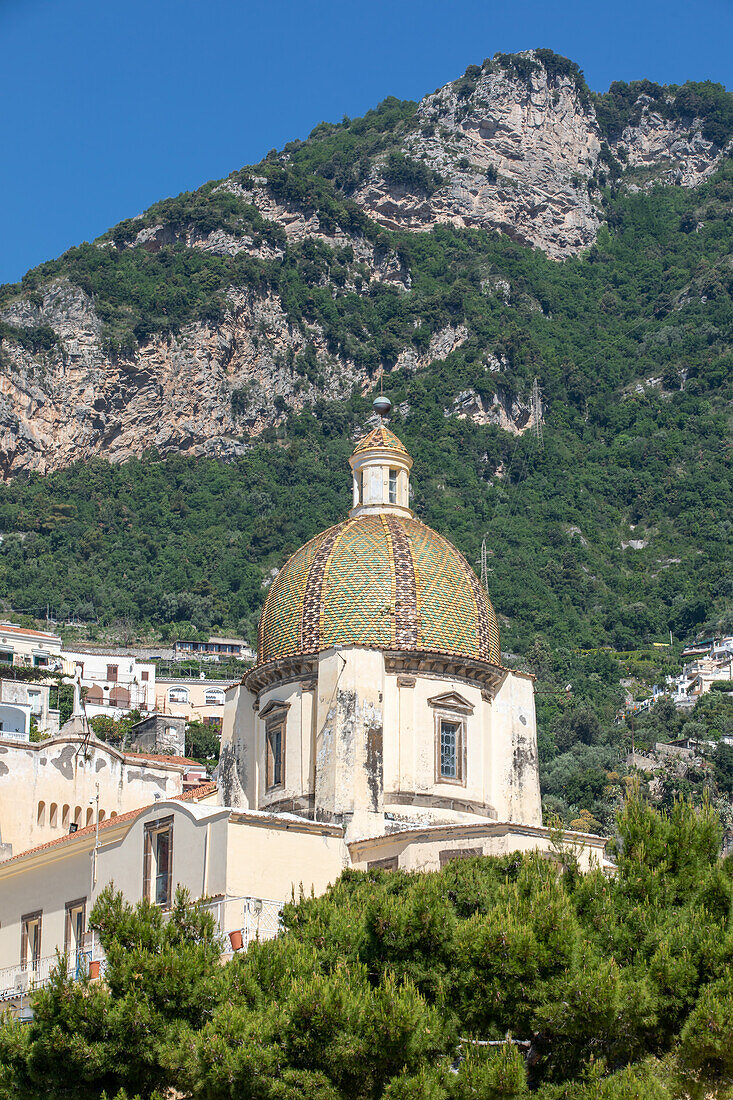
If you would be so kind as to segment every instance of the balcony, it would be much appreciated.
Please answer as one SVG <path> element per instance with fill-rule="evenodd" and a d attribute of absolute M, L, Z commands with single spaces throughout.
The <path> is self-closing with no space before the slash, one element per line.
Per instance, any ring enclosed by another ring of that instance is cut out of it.
<path fill-rule="evenodd" d="M 281 916 L 284 903 L 273 900 L 241 896 L 216 898 L 204 904 L 203 908 L 212 911 L 222 943 L 222 961 L 227 961 L 254 941 L 264 941 L 277 937 L 282 929 Z M 98 940 L 91 949 L 88 945 L 91 933 L 87 933 L 85 939 L 87 946 L 82 950 L 65 954 L 60 951 L 25 964 L 20 964 L 0 969 L 0 1004 L 21 1003 L 25 997 L 49 983 L 54 968 L 62 958 L 66 957 L 70 972 L 78 980 L 90 975 L 90 968 L 94 965 L 91 976 L 103 978 L 106 970 L 106 959 Z"/>

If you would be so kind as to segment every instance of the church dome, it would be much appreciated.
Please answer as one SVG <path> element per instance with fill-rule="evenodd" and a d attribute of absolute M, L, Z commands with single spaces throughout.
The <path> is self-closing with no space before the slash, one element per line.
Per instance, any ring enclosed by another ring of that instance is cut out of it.
<path fill-rule="evenodd" d="M 290 656 L 315 653 L 329 648 L 354 645 L 387 650 L 427 651 L 500 664 L 499 634 L 495 613 L 485 591 L 465 558 L 444 538 L 413 517 L 386 513 L 357 515 L 317 535 L 290 558 L 272 584 L 260 619 L 258 657 L 259 664 Z"/>
<path fill-rule="evenodd" d="M 412 461 L 402 442 L 382 423 L 358 443 L 350 459 L 353 476 L 353 507 L 345 521 L 317 535 L 290 558 L 271 585 L 259 622 L 258 665 L 294 656 L 314 654 L 333 647 L 360 646 L 385 650 L 423 651 L 500 664 L 498 622 L 486 592 L 465 558 L 447 540 L 415 518 L 409 506 L 409 477 Z"/>

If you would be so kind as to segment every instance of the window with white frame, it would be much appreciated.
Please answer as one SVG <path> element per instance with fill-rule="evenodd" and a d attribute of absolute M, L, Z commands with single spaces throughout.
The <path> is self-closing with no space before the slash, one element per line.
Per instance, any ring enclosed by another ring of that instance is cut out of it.
<path fill-rule="evenodd" d="M 41 936 L 42 912 L 39 911 L 22 916 L 21 921 L 21 953 L 20 962 L 22 968 L 33 971 L 37 969 L 41 955 Z"/>
<path fill-rule="evenodd" d="M 173 816 L 146 823 L 144 829 L 144 855 L 143 896 L 149 901 L 164 908 L 170 907 L 172 896 L 173 825 Z"/>
<path fill-rule="evenodd" d="M 187 688 L 183 687 L 171 687 L 168 693 L 169 702 L 174 703 L 188 703 L 189 699 L 189 693 Z"/>
<path fill-rule="evenodd" d="M 397 504 L 397 498 L 398 471 L 394 469 L 389 469 L 388 499 L 390 504 Z"/>

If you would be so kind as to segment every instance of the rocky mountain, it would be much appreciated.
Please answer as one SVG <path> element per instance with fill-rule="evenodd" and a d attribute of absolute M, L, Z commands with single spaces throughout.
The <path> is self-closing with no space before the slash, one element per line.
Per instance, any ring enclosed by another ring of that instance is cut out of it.
<path fill-rule="evenodd" d="M 730 98 L 717 86 L 614 85 L 604 96 L 590 94 L 578 66 L 543 49 L 516 55 L 497 55 L 415 104 L 388 99 L 363 119 L 317 127 L 306 142 L 293 142 L 258 165 L 156 206 L 0 291 L 0 470 L 5 479 L 26 470 L 44 473 L 96 454 L 117 462 L 150 449 L 226 457 L 240 454 L 264 429 L 284 422 L 289 412 L 370 389 L 381 370 L 417 372 L 450 356 L 470 335 L 460 308 L 431 316 L 426 297 L 414 284 L 410 237 L 450 230 L 494 230 L 561 263 L 587 255 L 609 215 L 609 196 L 674 184 L 695 189 L 720 165 L 733 128 Z M 491 392 L 458 391 L 445 413 L 520 432 L 531 426 L 526 395 L 508 392 L 499 370 Z M 488 274 L 484 292 L 510 308 L 511 283 L 496 271 Z M 498 351 L 484 346 L 489 383 Z"/>

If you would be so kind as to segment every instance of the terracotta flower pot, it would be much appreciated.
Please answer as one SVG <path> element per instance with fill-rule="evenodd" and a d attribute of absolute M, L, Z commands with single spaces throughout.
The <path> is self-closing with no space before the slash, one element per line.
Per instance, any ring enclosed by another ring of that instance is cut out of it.
<path fill-rule="evenodd" d="M 228 933 L 232 949 L 234 952 L 241 950 L 243 946 L 243 936 L 241 930 L 235 930 Z"/>
<path fill-rule="evenodd" d="M 94 981 L 99 979 L 100 973 L 100 960 L 92 960 L 89 964 L 89 979 Z"/>

